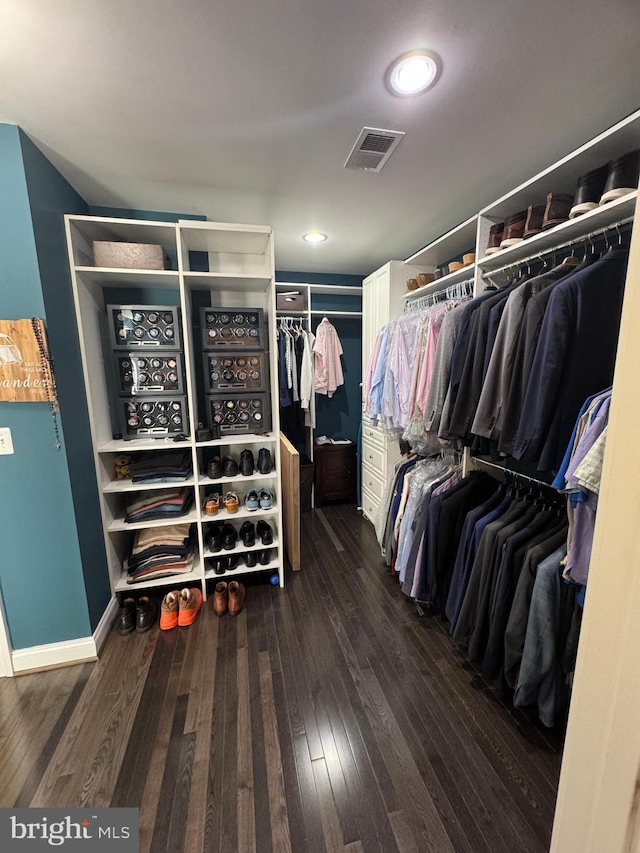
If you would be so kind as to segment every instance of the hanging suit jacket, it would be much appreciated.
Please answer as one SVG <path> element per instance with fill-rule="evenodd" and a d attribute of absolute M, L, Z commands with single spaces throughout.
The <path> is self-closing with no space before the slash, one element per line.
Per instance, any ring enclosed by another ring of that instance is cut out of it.
<path fill-rule="evenodd" d="M 575 421 L 575 417 L 586 397 L 611 384 L 614 368 L 628 256 L 627 249 L 617 248 L 609 251 L 600 261 L 556 286 L 551 295 L 543 321 L 513 451 L 514 458 L 535 461 L 540 471 L 558 470 Z"/>

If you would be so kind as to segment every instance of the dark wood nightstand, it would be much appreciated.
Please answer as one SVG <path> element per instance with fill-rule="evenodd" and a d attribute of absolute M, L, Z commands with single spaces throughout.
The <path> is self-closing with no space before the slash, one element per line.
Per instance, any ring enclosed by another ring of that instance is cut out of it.
<path fill-rule="evenodd" d="M 327 444 L 315 446 L 315 506 L 320 507 L 328 501 L 339 501 L 356 503 L 357 448 L 354 443 L 337 445 Z"/>

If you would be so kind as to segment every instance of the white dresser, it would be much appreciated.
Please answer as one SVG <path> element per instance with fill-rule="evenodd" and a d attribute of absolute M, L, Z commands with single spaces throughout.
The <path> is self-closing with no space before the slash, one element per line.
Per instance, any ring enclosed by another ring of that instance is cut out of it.
<path fill-rule="evenodd" d="M 415 277 L 418 272 L 427 271 L 424 267 L 414 267 L 399 261 L 390 261 L 363 280 L 362 366 L 365 373 L 377 333 L 389 320 L 400 315 L 404 308 L 404 295 L 406 291 L 406 279 Z M 362 508 L 364 516 L 372 522 L 382 498 L 386 483 L 400 454 L 397 438 L 389 438 L 385 432 L 364 417 L 362 431 L 361 479 L 362 493 Z"/>

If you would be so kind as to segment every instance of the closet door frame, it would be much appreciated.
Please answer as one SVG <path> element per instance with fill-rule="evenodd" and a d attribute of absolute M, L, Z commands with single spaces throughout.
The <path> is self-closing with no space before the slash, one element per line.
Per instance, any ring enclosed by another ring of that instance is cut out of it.
<path fill-rule="evenodd" d="M 602 480 L 583 619 L 551 847 L 552 853 L 624 853 L 640 852 L 640 667 L 637 662 L 640 648 L 640 455 L 637 450 L 640 409 L 637 374 L 640 352 L 640 228 L 633 229 L 620 332 Z"/>

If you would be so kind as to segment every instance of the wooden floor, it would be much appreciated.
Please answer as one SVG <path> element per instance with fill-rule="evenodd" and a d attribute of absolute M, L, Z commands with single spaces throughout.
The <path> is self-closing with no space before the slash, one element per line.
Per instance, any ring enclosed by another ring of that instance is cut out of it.
<path fill-rule="evenodd" d="M 454 851 L 508 853 L 548 850 L 559 770 L 560 734 L 547 732 L 491 689 L 457 651 L 439 619 L 419 617 L 382 566 L 371 526 L 349 506 L 318 510 L 303 517 L 302 572 L 289 577 L 284 591 L 262 584 L 248 588 L 247 609 L 237 618 L 215 618 L 209 603 L 192 628 L 124 637 L 111 633 L 99 662 L 0 681 L 0 806 L 139 806 L 142 851 L 294 853 L 413 853 Z"/>

